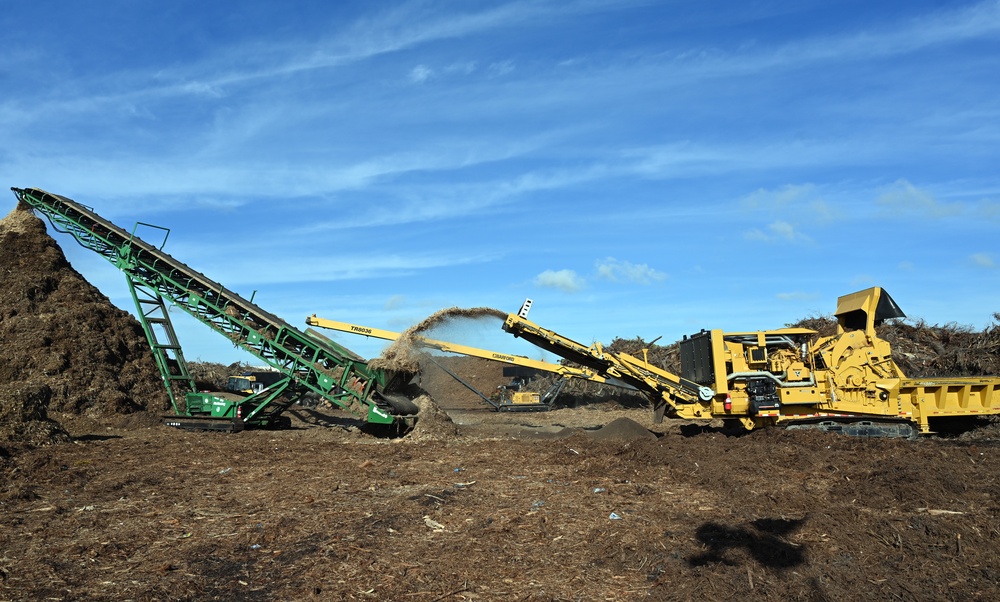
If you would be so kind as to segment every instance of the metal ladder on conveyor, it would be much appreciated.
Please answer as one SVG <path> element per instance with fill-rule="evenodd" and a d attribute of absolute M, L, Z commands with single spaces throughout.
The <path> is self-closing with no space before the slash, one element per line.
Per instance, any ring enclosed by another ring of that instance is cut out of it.
<path fill-rule="evenodd" d="M 288 385 L 304 393 L 308 391 L 375 424 L 390 424 L 411 419 L 412 403 L 408 406 L 389 392 L 404 387 L 412 374 L 373 369 L 356 354 L 318 333 L 301 331 L 162 251 L 163 244 L 158 248 L 102 218 L 91 209 L 65 197 L 34 188 L 25 189 L 11 188 L 18 199 L 45 215 L 57 231 L 70 234 L 83 246 L 98 253 L 126 274 L 139 313 L 172 401 L 178 389 L 193 388 L 194 384 L 188 373 L 163 301 L 167 300 L 286 376 Z M 253 412 L 281 413 L 296 395 L 266 403 Z M 166 337 L 164 342 L 155 337 L 158 329 Z M 136 226 L 160 227 L 138 222 Z"/>

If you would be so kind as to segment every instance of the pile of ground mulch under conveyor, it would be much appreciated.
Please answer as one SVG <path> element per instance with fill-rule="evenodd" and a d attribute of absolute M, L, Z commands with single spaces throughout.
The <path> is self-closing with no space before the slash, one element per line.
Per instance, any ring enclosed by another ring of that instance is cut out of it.
<path fill-rule="evenodd" d="M 0 222 L 0 342 L 0 446 L 38 445 L 66 438 L 64 431 L 48 417 L 48 412 L 79 414 L 104 420 L 144 412 L 162 412 L 169 402 L 140 324 L 131 314 L 118 308 L 69 264 L 58 244 L 48 235 L 44 222 L 25 205 L 20 204 Z"/>

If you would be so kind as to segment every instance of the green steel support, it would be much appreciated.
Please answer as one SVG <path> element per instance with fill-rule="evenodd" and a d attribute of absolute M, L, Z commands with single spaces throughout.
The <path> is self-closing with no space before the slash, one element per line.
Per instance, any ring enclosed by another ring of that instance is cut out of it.
<path fill-rule="evenodd" d="M 143 282 L 134 279 L 130 274 L 126 273 L 126 278 L 145 334 L 169 397 L 175 414 L 183 414 L 186 410 L 186 404 L 182 405 L 185 399 L 186 394 L 195 392 L 197 388 L 190 374 L 163 298 L 145 286 Z"/>
<path fill-rule="evenodd" d="M 249 422 L 260 420 L 269 420 L 277 416 L 300 399 L 303 393 L 303 389 L 293 389 L 292 379 L 284 379 L 255 394 L 247 399 L 254 407 L 244 419 Z"/>

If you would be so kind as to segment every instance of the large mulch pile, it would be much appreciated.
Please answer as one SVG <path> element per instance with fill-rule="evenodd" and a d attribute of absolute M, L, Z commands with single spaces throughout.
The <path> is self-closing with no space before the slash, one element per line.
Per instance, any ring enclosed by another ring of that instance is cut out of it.
<path fill-rule="evenodd" d="M 167 403 L 166 394 L 140 324 L 129 313 L 117 308 L 69 264 L 59 246 L 46 232 L 45 224 L 25 206 L 19 206 L 0 222 L 0 342 L 0 444 L 40 444 L 65 438 L 47 415 L 50 411 L 109 418 L 140 412 L 165 410 Z"/>

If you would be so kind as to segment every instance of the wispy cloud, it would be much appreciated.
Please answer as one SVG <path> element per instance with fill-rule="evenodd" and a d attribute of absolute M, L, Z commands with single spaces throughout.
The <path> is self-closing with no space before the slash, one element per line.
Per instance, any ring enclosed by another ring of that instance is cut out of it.
<path fill-rule="evenodd" d="M 506 75 L 514 71 L 515 67 L 514 63 L 508 60 L 493 63 L 489 65 L 488 70 L 491 75 L 495 77 L 498 77 Z"/>
<path fill-rule="evenodd" d="M 615 282 L 625 282 L 645 285 L 653 282 L 666 280 L 667 275 L 652 268 L 646 264 L 635 264 L 622 260 L 618 260 L 612 257 L 596 261 L 597 277 Z"/>
<path fill-rule="evenodd" d="M 336 282 L 342 281 L 386 278 L 491 262 L 498 258 L 496 254 L 440 251 L 324 255 L 312 244 L 303 254 L 272 244 L 259 253 L 247 254 L 245 243 L 237 241 L 227 245 L 218 246 L 187 242 L 171 245 L 165 250 L 179 258 L 189 258 L 195 268 L 230 286 L 250 284 L 258 285 L 271 284 Z"/>
<path fill-rule="evenodd" d="M 761 173 L 777 169 L 785 170 L 806 167 L 823 166 L 828 170 L 836 166 L 855 165 L 861 162 L 878 162 L 896 145 L 859 135 L 853 138 L 823 138 L 786 141 L 779 136 L 743 142 L 728 140 L 723 142 L 685 141 L 653 146 L 629 148 L 620 152 L 623 161 L 615 164 L 616 171 L 653 179 L 695 178 L 713 174 Z M 770 195 L 807 195 L 812 191 L 809 184 L 788 186 L 788 190 L 761 190 L 754 193 L 760 202 Z"/>
<path fill-rule="evenodd" d="M 992 255 L 987 253 L 976 253 L 968 257 L 974 265 L 980 268 L 994 269 L 998 266 Z"/>
<path fill-rule="evenodd" d="M 936 218 L 953 217 L 961 214 L 967 209 L 962 203 L 945 203 L 938 200 L 929 192 L 915 186 L 905 179 L 899 179 L 876 199 L 876 203 L 885 210 L 895 215 L 915 215 Z"/>
<path fill-rule="evenodd" d="M 743 204 L 752 209 L 782 210 L 789 205 L 795 203 L 801 203 L 815 199 L 817 193 L 816 186 L 810 183 L 804 184 L 787 184 L 774 189 L 759 188 L 742 199 Z"/>
<path fill-rule="evenodd" d="M 97 82 L 90 78 L 90 88 L 101 92 L 81 94 L 80 87 L 87 87 L 88 81 L 78 82 L 81 86 L 61 86 L 52 90 L 73 89 L 72 98 L 53 95 L 40 101 L 37 97 L 32 99 L 30 115 L 40 116 L 60 112 L 87 112 L 101 110 L 112 104 L 123 105 L 179 96 L 219 98 L 228 95 L 234 87 L 279 78 L 342 67 L 432 42 L 461 38 L 489 31 L 546 21 L 548 17 L 607 10 L 616 3 L 582 1 L 566 3 L 539 1 L 523 1 L 503 4 L 482 10 L 458 10 L 453 6 L 445 8 L 423 2 L 407 2 L 358 19 L 346 26 L 317 39 L 306 38 L 265 43 L 253 40 L 221 49 L 200 61 L 176 66 L 163 66 L 149 76 L 149 66 L 133 72 L 117 72 Z M 495 63 L 490 69 L 495 72 L 508 72 L 512 66 L 507 63 Z"/>
<path fill-rule="evenodd" d="M 421 84 L 427 81 L 433 74 L 433 70 L 425 65 L 416 65 L 410 72 L 409 78 L 413 83 Z"/>
<path fill-rule="evenodd" d="M 480 147 L 464 157 L 461 140 L 420 153 L 397 151 L 348 160 L 275 163 L 259 151 L 289 142 L 273 134 L 292 127 L 307 132 L 326 120 L 320 105 L 331 102 L 326 98 L 287 103 L 263 93 L 266 102 L 243 106 L 241 97 L 232 96 L 213 118 L 221 121 L 216 129 L 198 127 L 194 148 L 163 157 L 163 147 L 147 155 L 133 150 L 128 158 L 53 157 L 59 148 L 48 149 L 36 158 L 2 163 L 2 168 L 104 196 L 156 194 L 182 201 L 195 193 L 238 196 L 277 190 L 294 195 L 331 195 L 418 171 L 439 173 L 505 158 L 487 149 L 503 148 L 502 137 L 479 133 Z M 102 92 L 87 95 L 87 82 L 79 81 L 73 97 L 25 98 L 6 107 L 19 132 L 38 110 L 50 116 L 92 112 L 103 116 L 120 114 L 107 106 L 109 101 L 137 114 L 147 110 L 146 99 L 183 94 L 210 100 L 211 108 L 237 84 L 281 80 L 291 74 L 319 73 L 440 40 L 453 40 L 517 26 L 530 26 L 564 14 L 612 10 L 613 3 L 579 2 L 566 6 L 552 2 L 514 2 L 482 10 L 441 10 L 424 3 L 409 3 L 381 11 L 325 35 L 294 42 L 245 42 L 216 52 L 199 61 L 159 70 L 152 79 L 142 72 L 121 72 L 91 88 Z M 827 54 L 798 51 L 803 47 L 853 49 L 859 41 L 902 52 L 920 38 L 923 44 L 982 36 L 995 30 L 997 2 L 905 22 L 890 30 L 800 42 L 781 49 L 756 46 L 738 51 L 647 55 L 629 66 L 612 59 L 604 68 L 582 67 L 555 81 L 536 71 L 511 91 L 489 100 L 509 104 L 518 96 L 540 103 L 560 104 L 525 92 L 549 88 L 555 95 L 587 99 L 605 93 L 629 95 L 650 82 L 672 81 L 663 75 L 687 69 L 699 77 L 711 73 L 705 63 L 719 62 L 737 69 L 765 69 L 778 56 L 790 61 Z M 732 144 L 683 141 L 632 147 L 610 145 L 603 155 L 568 169 L 557 167 L 521 171 L 500 182 L 493 180 L 471 191 L 480 200 L 476 207 L 487 207 L 527 191 L 565 188 L 606 177 L 681 178 L 807 165 L 834 165 L 889 151 L 883 147 L 816 140 L 793 145 Z M 408 72 L 412 82 L 426 82 L 440 71 L 488 71 L 499 75 L 525 71 L 511 61 L 492 61 L 479 68 L 471 58 L 437 68 L 423 61 Z M 412 211 L 398 212 L 416 219 L 432 219 L 443 212 L 419 210 L 415 200 Z M 775 189 L 770 194 L 807 194 L 809 190 Z M 551 139 L 543 143 L 552 154 L 558 151 Z M 815 200 L 817 212 L 831 209 Z M 909 42 L 881 43 L 886 37 Z M 918 37 L 913 33 L 929 28 L 933 31 Z M 614 85 L 596 83 L 610 76 Z M 253 98 L 263 91 L 255 86 Z"/>
<path fill-rule="evenodd" d="M 788 222 L 779 220 L 768 225 L 766 230 L 755 228 L 745 232 L 744 238 L 749 241 L 769 243 L 782 242 L 807 242 L 811 241 L 810 237 L 802 233 L 792 224 Z"/>
<path fill-rule="evenodd" d="M 585 284 L 585 280 L 573 270 L 567 269 L 561 270 L 546 270 L 537 275 L 532 282 L 537 286 L 544 288 L 554 288 L 565 292 L 572 293 L 578 292 L 584 288 Z"/>
<path fill-rule="evenodd" d="M 775 295 L 776 298 L 783 301 L 811 301 L 817 299 L 819 295 L 798 291 L 792 292 L 782 292 Z"/>
<path fill-rule="evenodd" d="M 773 216 L 786 216 L 771 226 L 772 232 L 777 235 L 784 233 L 786 238 L 794 239 L 787 224 L 788 216 L 794 216 L 798 219 L 807 220 L 811 223 L 820 223 L 836 221 L 845 217 L 844 211 L 825 199 L 818 186 L 811 183 L 804 184 L 786 184 L 773 189 L 760 188 L 742 198 L 740 203 L 744 209 L 754 214 L 761 213 Z"/>
<path fill-rule="evenodd" d="M 148 67 L 129 73 L 120 71 L 97 82 L 79 81 L 77 85 L 54 88 L 56 95 L 40 98 L 36 95 L 15 105 L 8 101 L 5 114 L 20 124 L 37 117 L 69 113 L 106 112 L 110 104 L 130 111 L 153 99 L 183 96 L 223 98 L 233 86 L 338 68 L 437 41 L 458 39 L 511 27 L 547 23 L 552 17 L 620 9 L 618 3 L 594 2 L 512 2 L 481 10 L 440 9 L 419 1 L 385 9 L 318 38 L 265 43 L 255 40 L 218 51 L 197 62 L 159 68 L 151 78 Z M 942 10 L 880 30 L 807 40 L 775 48 L 758 45 L 732 52 L 685 49 L 639 61 L 631 57 L 632 67 L 617 62 L 605 71 L 591 68 L 573 73 L 589 82 L 610 78 L 627 86 L 586 86 L 593 90 L 620 90 L 627 95 L 635 91 L 636 82 L 677 81 L 678 77 L 711 77 L 720 73 L 767 71 L 781 65 L 802 65 L 821 60 L 837 60 L 904 53 L 935 44 L 980 38 L 1000 31 L 1000 7 L 993 1 L 953 10 Z M 488 72 L 507 75 L 514 67 L 511 61 L 490 62 Z M 424 81 L 431 72 L 429 65 L 420 65 L 410 72 L 413 81 Z M 580 87 L 565 79 L 550 89 L 566 94 Z M 73 96 L 58 97 L 59 89 L 73 89 Z M 660 72 L 656 77 L 640 77 L 650 69 Z"/>
<path fill-rule="evenodd" d="M 33 185 L 54 187 L 56 181 L 60 190 L 70 190 L 101 198 L 111 205 L 118 203 L 133 203 L 136 197 L 155 196 L 163 207 L 174 210 L 200 203 L 199 199 L 213 198 L 215 203 L 242 204 L 244 199 L 267 198 L 326 197 L 345 191 L 357 190 L 417 172 L 449 173 L 483 164 L 507 160 L 528 152 L 545 141 L 540 138 L 497 142 L 465 143 L 442 141 L 416 151 L 392 153 L 331 165 L 316 160 L 302 163 L 216 160 L 179 156 L 156 160 L 152 158 L 72 156 L 57 159 L 43 154 L 22 154 L 4 166 L 13 173 L 27 174 Z M 335 220 L 314 220 L 307 231 L 419 221 L 445 216 L 462 215 L 528 191 L 557 187 L 568 181 L 587 177 L 583 175 L 524 173 L 504 182 L 486 181 L 473 184 L 422 184 L 418 186 L 401 186 L 397 193 L 390 185 L 381 192 L 386 203 L 402 204 L 397 211 L 388 211 L 386 206 L 373 207 L 368 218 L 363 207 Z"/>
<path fill-rule="evenodd" d="M 785 68 L 798 68 L 822 62 L 839 62 L 902 55 L 935 45 L 978 39 L 994 35 L 1000 31 L 1000 2 L 989 0 L 980 3 L 955 9 L 942 9 L 875 30 L 847 32 L 839 35 L 813 37 L 772 48 L 756 46 L 731 53 L 716 50 L 687 53 L 677 58 L 691 66 L 697 65 L 702 76 L 755 72 Z"/>
<path fill-rule="evenodd" d="M 393 295 L 388 299 L 387 299 L 383 306 L 383 309 L 388 311 L 405 307 L 407 303 L 407 299 L 405 295 Z"/>
<path fill-rule="evenodd" d="M 987 219 L 994 220 L 1000 219 L 1000 201 L 984 200 L 978 206 L 978 213 L 983 217 Z"/>
<path fill-rule="evenodd" d="M 818 221 L 823 222 L 829 222 L 842 219 L 846 216 L 845 212 L 841 209 L 830 203 L 824 200 L 815 200 L 808 203 L 809 210 L 814 218 Z"/>

